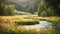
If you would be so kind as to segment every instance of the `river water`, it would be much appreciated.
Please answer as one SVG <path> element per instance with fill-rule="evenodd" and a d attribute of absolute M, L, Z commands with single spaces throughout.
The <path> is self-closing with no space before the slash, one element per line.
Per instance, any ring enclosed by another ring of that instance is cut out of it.
<path fill-rule="evenodd" d="M 39 21 L 39 24 L 33 25 L 25 25 L 24 27 L 27 29 L 34 29 L 45 28 L 45 29 L 52 28 L 52 23 L 45 21 Z"/>

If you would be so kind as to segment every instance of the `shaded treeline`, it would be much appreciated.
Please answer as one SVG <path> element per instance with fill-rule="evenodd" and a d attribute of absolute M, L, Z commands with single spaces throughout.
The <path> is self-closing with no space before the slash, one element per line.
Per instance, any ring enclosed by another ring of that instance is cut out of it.
<path fill-rule="evenodd" d="M 60 1 L 58 0 L 42 0 L 39 5 L 38 8 L 38 16 L 41 16 L 39 15 L 44 16 L 60 16 Z"/>

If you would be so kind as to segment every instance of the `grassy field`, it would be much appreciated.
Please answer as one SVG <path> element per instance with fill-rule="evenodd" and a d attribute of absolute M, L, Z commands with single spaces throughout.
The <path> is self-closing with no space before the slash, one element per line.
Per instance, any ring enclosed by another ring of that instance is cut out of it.
<path fill-rule="evenodd" d="M 54 27 L 55 26 L 59 26 L 60 28 L 60 17 L 44 17 L 32 16 L 0 16 L 0 33 L 3 34 L 60 34 L 60 31 L 59 30 L 55 30 L 49 29 L 47 31 L 42 28 L 38 30 L 40 31 L 38 31 L 34 29 L 28 30 L 24 27 L 22 26 L 26 25 L 30 25 L 39 24 L 39 21 L 42 20 L 48 21 L 52 23 Z M 17 27 L 20 26 L 22 27 Z"/>

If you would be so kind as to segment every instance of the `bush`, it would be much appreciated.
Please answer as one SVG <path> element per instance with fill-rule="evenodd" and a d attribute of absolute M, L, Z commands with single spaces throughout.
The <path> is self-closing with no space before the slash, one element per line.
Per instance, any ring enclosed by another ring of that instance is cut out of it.
<path fill-rule="evenodd" d="M 18 25 L 32 25 L 39 24 L 39 21 L 35 20 L 31 20 L 33 21 L 16 21 L 15 24 Z"/>

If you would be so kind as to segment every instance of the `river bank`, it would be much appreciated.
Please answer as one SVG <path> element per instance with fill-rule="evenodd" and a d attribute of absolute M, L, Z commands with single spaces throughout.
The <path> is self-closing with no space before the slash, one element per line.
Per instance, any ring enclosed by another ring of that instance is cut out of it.
<path fill-rule="evenodd" d="M 15 18 L 14 16 L 4 16 L 4 17 L 3 16 L 0 16 L 0 30 L 1 32 L 0 33 L 2 32 L 4 32 L 4 33 L 11 33 L 12 34 L 12 33 L 19 33 L 19 34 L 23 33 L 23 34 L 29 33 L 29 34 L 33 34 L 34 33 L 34 34 L 37 34 L 37 31 L 35 29 L 32 29 L 27 31 L 26 28 L 25 28 L 26 26 L 25 25 L 31 25 L 31 24 L 40 24 L 38 22 L 42 20 L 52 23 L 53 26 L 59 26 L 60 27 L 60 18 L 59 17 L 37 17 L 37 16 L 28 16 L 28 17 L 16 16 Z M 39 33 L 49 33 L 50 32 L 52 34 L 52 33 L 59 33 L 60 31 L 59 31 L 58 30 L 56 31 L 56 30 L 48 29 L 47 32 L 46 31 L 44 31 L 44 28 L 40 28 Z M 35 27 L 36 28 L 41 26 L 37 26 L 37 27 L 34 26 L 34 27 L 31 28 L 34 28 Z M 19 27 L 19 25 L 22 26 L 22 27 Z M 23 27 L 24 25 L 25 27 Z M 20 24 L 18 25 L 18 24 Z M 1 25 L 2 24 L 2 25 Z M 22 24 L 22 25 L 21 25 Z M 53 31 L 53 32 L 52 32 Z"/>

